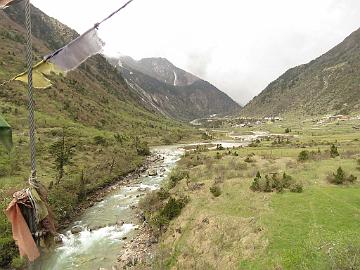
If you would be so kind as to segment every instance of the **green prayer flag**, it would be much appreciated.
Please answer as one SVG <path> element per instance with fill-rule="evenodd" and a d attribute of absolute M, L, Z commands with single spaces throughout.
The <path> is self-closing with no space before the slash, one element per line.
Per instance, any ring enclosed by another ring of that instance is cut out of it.
<path fill-rule="evenodd" d="M 13 145 L 12 138 L 12 131 L 11 126 L 0 116 L 0 143 L 2 143 L 9 152 L 11 150 Z"/>

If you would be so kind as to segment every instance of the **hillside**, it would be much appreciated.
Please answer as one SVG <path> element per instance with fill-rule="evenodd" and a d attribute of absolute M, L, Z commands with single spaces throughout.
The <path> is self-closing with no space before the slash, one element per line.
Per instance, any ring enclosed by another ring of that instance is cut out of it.
<path fill-rule="evenodd" d="M 60 182 L 50 190 L 50 202 L 58 221 L 63 221 L 70 218 L 76 206 L 90 193 L 131 171 L 142 164 L 148 151 L 147 143 L 156 144 L 176 142 L 189 136 L 194 131 L 187 126 L 166 118 L 143 107 L 137 95 L 127 85 L 123 78 L 117 71 L 104 57 L 98 55 L 88 60 L 75 71 L 71 72 L 65 77 L 50 75 L 53 86 L 45 90 L 35 90 L 37 137 L 37 160 L 39 180 L 46 184 Z M 14 191 L 27 186 L 27 180 L 30 170 L 28 145 L 27 96 L 27 87 L 19 82 L 11 82 L 0 88 L 0 113 L 13 128 L 15 149 L 9 154 L 0 144 L 0 208 L 4 210 Z M 25 48 L 24 9 L 20 4 L 0 12 L 0 83 L 25 70 Z M 79 34 L 34 7 L 32 13 L 34 63 L 39 61 L 42 56 L 62 46 Z M 0 269 L 10 263 L 17 251 L 11 236 L 11 228 L 2 211 L 0 211 Z M 65 176 L 59 180 L 55 150 L 64 137 L 66 149 L 70 149 L 70 161 L 65 167 Z"/>
<path fill-rule="evenodd" d="M 136 61 L 129 57 L 122 57 L 118 60 L 113 58 L 111 61 L 120 71 L 131 88 L 137 92 L 144 104 L 149 108 L 176 119 L 187 121 L 209 116 L 213 114 L 218 114 L 227 115 L 238 111 L 241 107 L 227 95 L 208 82 L 201 79 L 175 66 L 165 58 L 147 58 Z"/>
<path fill-rule="evenodd" d="M 321 115 L 329 113 L 340 113 L 345 114 L 351 112 L 360 112 L 360 29 L 354 32 L 341 43 L 323 55 L 307 64 L 290 69 L 276 80 L 269 84 L 267 88 L 263 91 L 244 107 L 241 113 L 244 116 L 275 116 L 281 114 L 296 113 L 304 115 Z"/>

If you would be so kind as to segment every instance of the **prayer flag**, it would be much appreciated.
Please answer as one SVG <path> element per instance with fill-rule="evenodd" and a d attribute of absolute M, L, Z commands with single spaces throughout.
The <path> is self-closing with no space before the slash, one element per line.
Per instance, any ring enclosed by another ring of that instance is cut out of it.
<path fill-rule="evenodd" d="M 49 75 L 52 73 L 58 74 L 67 72 L 75 69 L 90 57 L 101 52 L 103 47 L 105 44 L 98 36 L 96 28 L 94 27 L 75 39 L 67 45 L 53 53 L 47 56 L 40 62 L 33 67 L 33 87 L 44 89 L 49 87 L 52 85 L 50 80 L 44 75 Z M 23 72 L 12 79 L 28 83 L 28 72 Z"/>
<path fill-rule="evenodd" d="M 103 47 L 105 44 L 98 36 L 96 27 L 94 27 L 86 32 L 82 35 L 75 39 L 67 45 L 53 53 L 44 58 L 54 64 L 56 67 L 65 72 L 70 71 L 75 69 L 90 57 L 101 52 Z"/>

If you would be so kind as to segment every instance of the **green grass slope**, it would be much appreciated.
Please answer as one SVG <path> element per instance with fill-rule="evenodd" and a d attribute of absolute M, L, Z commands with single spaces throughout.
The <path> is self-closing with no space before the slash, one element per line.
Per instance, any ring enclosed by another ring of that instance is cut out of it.
<path fill-rule="evenodd" d="M 345 114 L 360 111 L 360 28 L 354 32 L 341 43 L 328 52 L 307 64 L 290 69 L 276 80 L 269 84 L 269 86 L 244 107 L 241 113 L 244 116 L 274 116 L 287 114 L 310 115 L 321 115 L 329 113 L 340 113 Z"/>
<path fill-rule="evenodd" d="M 164 186 L 165 191 L 147 196 L 141 205 L 146 205 L 148 220 L 156 232 L 161 230 L 158 250 L 153 269 L 302 269 L 360 269 L 360 228 L 359 181 L 360 175 L 359 134 L 352 130 L 353 123 L 344 123 L 329 125 L 316 130 L 293 123 L 292 134 L 298 135 L 281 144 L 277 143 L 275 139 L 264 139 L 252 147 L 208 151 L 200 148 L 195 151 L 187 153 L 179 162 L 177 170 L 183 174 L 181 178 L 174 175 L 169 178 L 169 185 Z M 292 182 L 303 185 L 303 191 L 299 193 L 286 189 L 280 192 L 266 192 L 254 191 L 250 188 L 258 171 L 262 176 L 285 172 L 292 177 Z M 336 172 L 340 165 L 348 176 L 352 174 L 359 179 L 353 184 L 334 185 L 329 182 L 329 176 Z M 338 146 L 339 157 L 331 158 L 329 150 L 333 142 Z M 170 202 L 169 198 L 186 199 L 182 209 Z M 303 161 L 298 160 L 299 153 L 305 150 L 310 153 L 310 159 Z M 147 212 L 148 208 L 154 211 Z"/>

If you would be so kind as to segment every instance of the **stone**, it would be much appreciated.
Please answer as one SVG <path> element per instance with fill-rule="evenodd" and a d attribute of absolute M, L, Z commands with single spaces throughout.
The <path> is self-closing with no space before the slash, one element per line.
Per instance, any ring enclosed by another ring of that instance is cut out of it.
<path fill-rule="evenodd" d="M 71 229 L 71 233 L 73 234 L 77 234 L 80 233 L 83 229 L 81 226 L 75 225 L 77 226 L 73 226 Z"/>
<path fill-rule="evenodd" d="M 115 223 L 119 226 L 123 226 L 125 222 L 123 220 L 119 220 Z"/>
<path fill-rule="evenodd" d="M 55 236 L 54 239 L 55 244 L 62 244 L 63 242 L 62 238 L 61 238 L 60 234 L 59 234 Z"/>
<path fill-rule="evenodd" d="M 158 172 L 157 174 L 157 170 L 153 169 L 152 169 L 148 171 L 148 176 L 157 176 Z"/>
<path fill-rule="evenodd" d="M 202 222 L 202 223 L 209 224 L 209 219 L 207 217 L 203 219 Z"/>

